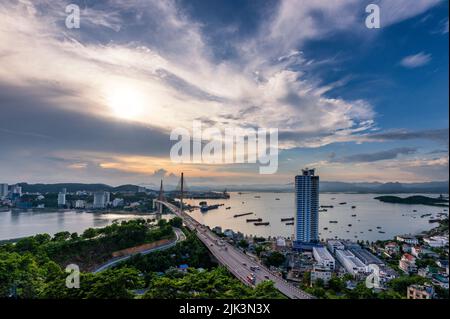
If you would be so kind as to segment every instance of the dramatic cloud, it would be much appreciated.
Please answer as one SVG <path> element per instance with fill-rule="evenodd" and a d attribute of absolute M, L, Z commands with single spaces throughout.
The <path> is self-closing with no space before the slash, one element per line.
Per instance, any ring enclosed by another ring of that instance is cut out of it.
<path fill-rule="evenodd" d="M 417 150 L 414 148 L 410 148 L 404 147 L 402 148 L 397 148 L 378 152 L 362 154 L 356 154 L 344 157 L 338 158 L 332 158 L 331 161 L 341 163 L 354 163 L 369 162 L 373 162 L 391 159 L 397 158 L 400 155 L 405 155 L 414 154 Z"/>
<path fill-rule="evenodd" d="M 73 173 L 62 173 L 52 178 L 106 176 L 110 171 L 112 178 L 122 178 L 127 174 L 145 174 L 146 178 L 160 177 L 162 169 L 173 172 L 168 160 L 170 142 L 168 133 L 175 127 L 192 127 L 192 120 L 199 119 L 220 129 L 229 126 L 279 128 L 281 147 L 285 149 L 300 147 L 315 148 L 334 143 L 388 140 L 390 136 L 372 132 L 376 129 L 376 113 L 372 104 L 363 98 L 354 99 L 331 96 L 330 91 L 346 82 L 338 78 L 332 85 L 312 72 L 315 67 L 336 63 L 333 57 L 323 60 L 308 59 L 303 51 L 308 41 L 317 41 L 340 33 L 351 34 L 362 40 L 368 32 L 363 23 L 367 1 L 351 0 L 331 2 L 327 0 L 308 1 L 292 0 L 278 2 L 264 14 L 264 18 L 249 37 L 231 37 L 226 47 L 233 52 L 227 57 L 217 54 L 223 46 L 204 33 L 211 27 L 195 20 L 175 1 L 122 0 L 92 1 L 79 1 L 81 8 L 81 28 L 69 30 L 65 26 L 65 7 L 70 1 L 26 0 L 17 1 L 7 0 L 0 3 L 0 108 L 0 137 L 2 161 L 9 162 L 20 155 L 24 179 L 45 174 L 41 167 L 52 163 Z M 409 0 L 379 1 L 382 12 L 382 23 L 385 27 L 423 13 L 440 2 L 436 0 L 419 0 L 412 7 Z M 214 174 L 223 178 L 227 174 L 216 169 L 207 171 L 203 176 Z M 422 52 L 422 57 L 410 58 L 409 66 L 428 56 Z M 9 168 L 0 168 L 0 175 L 13 176 Z M 24 158 L 34 159 L 34 163 L 28 165 Z M 191 172 L 202 175 L 199 168 Z M 398 139 L 409 139 L 406 133 Z"/>
<path fill-rule="evenodd" d="M 431 54 L 425 54 L 424 52 L 420 52 L 420 53 L 413 55 L 407 56 L 402 59 L 400 63 L 403 66 L 407 68 L 415 68 L 426 65 L 427 64 L 431 61 Z"/>
<path fill-rule="evenodd" d="M 449 137 L 449 132 L 448 127 L 444 129 L 424 130 L 418 131 L 398 130 L 388 131 L 376 133 L 369 134 L 364 136 L 364 140 L 382 141 L 393 140 L 410 140 L 421 139 L 430 140 L 448 145 Z"/>

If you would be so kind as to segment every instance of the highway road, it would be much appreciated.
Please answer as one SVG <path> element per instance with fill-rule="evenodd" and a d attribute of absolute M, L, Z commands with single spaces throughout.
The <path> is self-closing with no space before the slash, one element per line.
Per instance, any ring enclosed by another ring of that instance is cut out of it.
<path fill-rule="evenodd" d="M 173 241 L 164 245 L 163 245 L 146 250 L 143 251 L 139 253 L 136 253 L 116 258 L 110 260 L 93 271 L 93 273 L 97 273 L 103 271 L 116 265 L 119 263 L 124 261 L 130 258 L 134 255 L 141 254 L 141 255 L 145 255 L 156 251 L 165 250 L 175 246 L 177 243 L 182 241 L 186 239 L 186 237 L 182 230 L 178 228 L 174 228 L 174 231 L 176 235 L 176 240 Z"/>
<path fill-rule="evenodd" d="M 186 226 L 197 234 L 198 238 L 206 245 L 211 252 L 218 260 L 222 264 L 235 276 L 244 283 L 252 286 L 266 280 L 270 280 L 274 282 L 274 286 L 283 294 L 289 298 L 294 299 L 313 299 L 314 297 L 301 290 L 289 283 L 278 275 L 276 275 L 260 263 L 225 241 L 216 235 L 205 226 L 200 223 L 176 206 L 166 202 L 160 202 L 172 211 L 176 215 L 182 218 Z M 254 274 L 255 281 L 253 284 L 246 279 L 250 274 Z"/>

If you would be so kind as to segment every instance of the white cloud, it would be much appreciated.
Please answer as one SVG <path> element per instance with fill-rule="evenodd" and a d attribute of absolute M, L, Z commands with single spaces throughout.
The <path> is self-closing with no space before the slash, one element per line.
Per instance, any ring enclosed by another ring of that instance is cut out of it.
<path fill-rule="evenodd" d="M 369 102 L 362 100 L 351 101 L 340 98 L 333 99 L 326 96 L 331 86 L 321 84 L 320 79 L 313 79 L 303 72 L 313 62 L 304 60 L 301 49 L 305 41 L 324 37 L 337 30 L 352 32 L 356 26 L 364 27 L 360 20 L 364 10 L 359 0 L 335 1 L 282 1 L 272 16 L 261 24 L 259 33 L 252 39 L 234 43 L 241 54 L 235 60 L 219 61 L 213 58 L 211 44 L 204 37 L 201 24 L 191 19 L 177 6 L 175 1 L 111 0 L 105 9 L 89 9 L 82 11 L 81 23 L 82 28 L 72 33 L 60 26 L 64 18 L 63 5 L 49 6 L 46 11 L 39 11 L 40 5 L 49 4 L 43 0 L 16 4 L 9 2 L 0 3 L 0 57 L 2 64 L 0 75 L 2 81 L 26 87 L 38 82 L 53 83 L 76 92 L 73 97 L 58 96 L 59 105 L 72 111 L 92 113 L 96 116 L 114 116 L 107 104 L 108 93 L 124 86 L 130 87 L 140 92 L 141 99 L 146 108 L 137 120 L 167 129 L 177 126 L 191 126 L 192 120 L 206 116 L 221 126 L 231 125 L 246 126 L 276 127 L 294 137 L 285 141 L 284 147 L 304 146 L 315 147 L 339 141 L 354 141 L 357 135 L 373 128 L 375 113 Z M 100 31 L 112 29 L 118 33 L 123 32 L 130 26 L 141 31 L 134 34 L 137 38 L 102 44 L 94 41 L 84 42 L 83 20 Z M 438 1 L 420 1 L 417 6 L 411 7 L 409 1 L 397 0 L 395 6 L 383 0 L 379 5 L 391 8 L 386 24 L 392 24 L 424 11 Z M 124 18 L 120 13 L 133 9 L 135 13 L 133 17 Z"/>
<path fill-rule="evenodd" d="M 427 54 L 423 52 L 421 52 L 416 54 L 407 56 L 402 59 L 400 63 L 403 66 L 407 68 L 416 68 L 428 64 L 431 60 L 432 59 L 431 54 Z"/>

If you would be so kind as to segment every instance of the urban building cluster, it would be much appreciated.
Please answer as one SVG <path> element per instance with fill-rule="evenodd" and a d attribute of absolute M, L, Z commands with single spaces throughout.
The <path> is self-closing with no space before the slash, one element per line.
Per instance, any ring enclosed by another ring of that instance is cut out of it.
<path fill-rule="evenodd" d="M 400 277 L 416 275 L 426 279 L 426 284 L 411 284 L 405 293 L 410 299 L 430 299 L 435 297 L 435 289 L 439 287 L 448 290 L 448 278 L 449 272 L 448 265 L 448 231 L 442 235 L 422 236 L 400 235 L 389 241 L 380 241 L 373 243 L 334 239 L 320 241 L 318 229 L 319 221 L 319 178 L 313 169 L 305 169 L 295 177 L 295 201 L 294 236 L 293 240 L 280 237 L 263 239 L 234 232 L 228 229 L 224 231 L 219 227 L 212 228 L 214 232 L 221 234 L 237 246 L 261 260 L 275 252 L 280 253 L 284 256 L 284 262 L 277 267 L 271 266 L 273 271 L 285 274 L 286 279 L 295 282 L 300 282 L 309 274 L 309 285 L 314 286 L 319 280 L 326 286 L 333 277 L 346 278 L 346 289 L 354 289 L 360 282 L 366 282 L 368 277 L 375 278 L 376 284 L 375 288 L 379 290 L 387 289 L 390 281 Z M 258 249 L 262 244 L 266 244 L 264 250 Z M 443 259 L 443 254 L 447 259 Z"/>
<path fill-rule="evenodd" d="M 82 191 L 68 192 L 66 188 L 62 188 L 58 193 L 23 192 L 21 185 L 9 185 L 3 182 L 0 186 L 0 206 L 21 209 L 41 209 L 48 208 L 71 209 L 89 209 L 96 210 L 116 208 L 131 209 L 144 205 L 145 199 L 137 198 L 129 198 L 138 193 L 147 194 L 145 188 L 139 188 L 137 192 L 121 192 L 113 193 L 106 191 Z M 149 194 L 151 198 L 154 198 Z"/>

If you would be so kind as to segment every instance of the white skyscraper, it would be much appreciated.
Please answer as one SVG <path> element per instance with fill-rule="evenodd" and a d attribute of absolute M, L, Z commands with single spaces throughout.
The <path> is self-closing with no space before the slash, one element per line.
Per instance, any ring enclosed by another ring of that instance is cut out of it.
<path fill-rule="evenodd" d="M 8 185 L 9 184 L 4 183 L 0 184 L 0 199 L 3 199 L 7 197 L 8 195 Z"/>
<path fill-rule="evenodd" d="M 110 199 L 110 194 L 111 193 L 102 191 L 103 192 L 96 192 L 94 193 L 94 197 L 93 208 L 97 209 L 101 209 L 106 208 L 106 207 L 109 203 Z"/>
<path fill-rule="evenodd" d="M 319 176 L 316 176 L 314 169 L 303 169 L 302 174 L 295 177 L 295 205 L 296 209 L 295 220 L 295 238 L 298 243 L 311 243 L 319 241 L 318 228 L 319 189 Z"/>
<path fill-rule="evenodd" d="M 66 193 L 61 192 L 59 193 L 58 194 L 58 206 L 65 206 L 66 204 Z"/>

